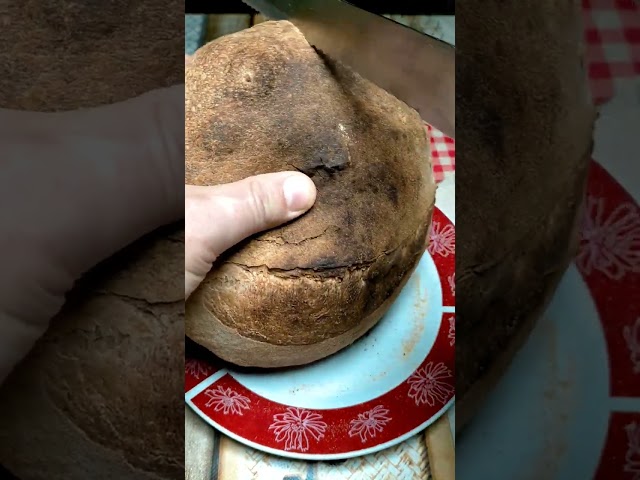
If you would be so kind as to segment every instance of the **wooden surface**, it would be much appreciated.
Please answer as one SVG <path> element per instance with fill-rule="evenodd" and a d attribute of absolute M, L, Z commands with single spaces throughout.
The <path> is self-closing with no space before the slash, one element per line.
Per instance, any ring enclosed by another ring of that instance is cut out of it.
<path fill-rule="evenodd" d="M 431 474 L 434 480 L 455 480 L 455 450 L 452 429 L 450 424 L 448 415 L 445 414 L 426 430 L 425 435 L 425 442 L 427 449 Z"/>
<path fill-rule="evenodd" d="M 212 478 L 213 456 L 216 445 L 217 437 L 214 433 L 213 429 L 198 418 L 191 408 L 185 405 L 185 480 L 208 480 Z"/>

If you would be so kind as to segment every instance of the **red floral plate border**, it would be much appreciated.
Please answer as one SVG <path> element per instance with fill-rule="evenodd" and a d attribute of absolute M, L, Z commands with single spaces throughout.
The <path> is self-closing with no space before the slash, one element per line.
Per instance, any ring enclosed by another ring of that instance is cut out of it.
<path fill-rule="evenodd" d="M 433 217 L 430 244 L 426 254 L 433 259 L 442 289 L 442 316 L 435 342 L 424 360 L 412 374 L 394 388 L 371 400 L 344 408 L 320 409 L 294 407 L 269 400 L 244 387 L 220 365 L 200 359 L 187 357 L 185 361 L 185 397 L 188 404 L 200 417 L 217 429 L 240 442 L 269 453 L 293 458 L 316 459 L 339 459 L 368 454 L 396 444 L 425 428 L 447 410 L 454 400 L 455 328 L 455 230 L 453 222 L 436 206 Z"/>
<path fill-rule="evenodd" d="M 585 215 L 581 230 L 581 242 L 576 264 L 596 306 L 607 345 L 610 377 L 609 394 L 613 405 L 620 405 L 616 400 L 635 399 L 640 401 L 640 208 L 633 198 L 601 165 L 594 161 L 589 174 Z M 634 402 L 635 408 L 611 409 L 607 437 L 594 480 L 628 479 L 633 480 L 640 479 L 640 402 Z"/>

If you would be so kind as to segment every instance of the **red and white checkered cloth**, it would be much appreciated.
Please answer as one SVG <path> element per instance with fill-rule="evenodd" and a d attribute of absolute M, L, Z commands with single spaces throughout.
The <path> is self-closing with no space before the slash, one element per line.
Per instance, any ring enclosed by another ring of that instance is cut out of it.
<path fill-rule="evenodd" d="M 637 0 L 582 0 L 587 48 L 587 57 L 592 95 L 596 104 L 602 103 L 611 98 L 614 92 L 616 79 L 640 75 L 640 6 Z"/>
<path fill-rule="evenodd" d="M 436 182 L 440 182 L 444 179 L 445 173 L 451 172 L 455 172 L 455 144 L 454 140 L 444 135 L 443 133 L 427 124 L 426 126 L 430 141 L 432 157 L 432 163 L 433 171 Z"/>

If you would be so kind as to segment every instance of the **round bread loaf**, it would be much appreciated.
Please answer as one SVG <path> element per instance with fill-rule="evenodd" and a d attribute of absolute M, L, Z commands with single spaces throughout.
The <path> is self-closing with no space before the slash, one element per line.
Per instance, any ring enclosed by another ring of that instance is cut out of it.
<path fill-rule="evenodd" d="M 595 113 L 590 97 L 584 63 L 579 2 L 491 0 L 487 2 L 466 2 L 464 15 L 458 17 L 458 32 L 456 83 L 457 129 L 465 139 L 457 144 L 458 170 L 456 181 L 458 214 L 456 264 L 456 428 L 461 429 L 477 409 L 527 337 L 575 253 L 577 235 L 576 222 L 582 202 L 592 146 L 592 135 Z"/>
<path fill-rule="evenodd" d="M 0 463 L 21 480 L 172 480 L 184 477 L 184 292 L 183 288 L 184 238 L 181 225 L 150 236 L 103 265 L 78 285 L 62 312 L 51 323 L 51 328 L 0 389 Z M 92 1 L 56 0 L 49 2 L 11 0 L 0 3 L 0 107 L 24 110 L 57 111 L 88 107 L 129 99 L 153 89 L 182 83 L 184 39 L 179 33 L 184 27 L 181 13 L 184 3 L 171 0 L 106 1 L 97 9 Z"/>
<path fill-rule="evenodd" d="M 316 205 L 300 219 L 247 241 L 220 260 L 186 304 L 186 335 L 225 360 L 242 366 L 277 367 L 305 364 L 325 357 L 347 346 L 375 325 L 392 303 L 424 252 L 435 196 L 426 130 L 417 113 L 398 99 L 316 51 L 290 22 L 266 22 L 207 44 L 196 53 L 186 70 L 186 154 L 185 183 L 195 185 L 223 184 L 261 173 L 296 170 L 311 176 L 318 190 Z"/>

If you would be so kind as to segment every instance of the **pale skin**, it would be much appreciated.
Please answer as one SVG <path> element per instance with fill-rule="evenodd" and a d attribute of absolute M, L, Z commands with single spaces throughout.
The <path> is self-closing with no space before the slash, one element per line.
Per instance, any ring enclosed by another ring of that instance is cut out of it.
<path fill-rule="evenodd" d="M 0 384 L 29 352 L 64 304 L 66 296 L 80 277 L 94 266 L 157 227 L 185 219 L 185 299 L 197 287 L 221 253 L 246 237 L 289 221 L 307 211 L 315 200 L 316 190 L 311 180 L 297 172 L 284 172 L 258 176 L 232 184 L 209 187 L 184 186 L 184 90 L 182 86 L 155 91 L 125 102 L 98 108 L 64 113 L 41 113 L 0 110 L 0 233 L 0 251 L 5 253 L 0 271 Z"/>
<path fill-rule="evenodd" d="M 316 190 L 312 181 L 303 174 L 296 172 L 281 172 L 251 177 L 235 183 L 211 187 L 185 186 L 185 298 L 189 297 L 210 270 L 216 259 L 225 251 L 242 240 L 258 232 L 272 228 L 296 218 L 312 207 L 316 197 Z"/>

